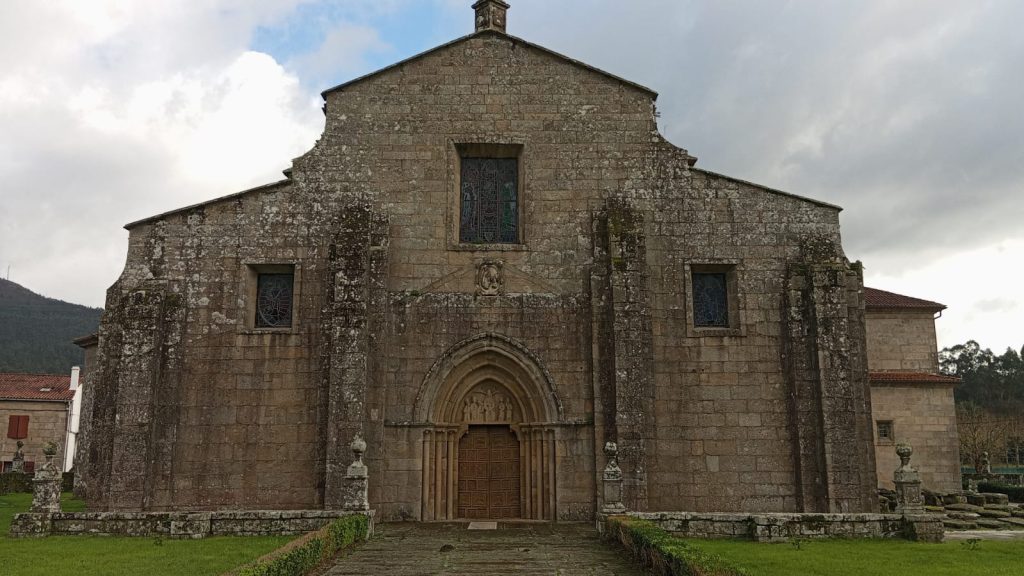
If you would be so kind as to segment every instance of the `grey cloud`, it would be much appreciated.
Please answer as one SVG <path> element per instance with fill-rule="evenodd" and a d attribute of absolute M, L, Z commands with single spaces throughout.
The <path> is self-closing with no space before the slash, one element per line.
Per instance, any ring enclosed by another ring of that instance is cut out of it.
<path fill-rule="evenodd" d="M 1024 98 L 1024 41 L 1017 28 L 1024 19 L 1024 3 L 1005 1 L 979 2 L 823 2 L 569 1 L 556 3 L 516 1 L 509 19 L 512 32 L 658 89 L 663 130 L 669 138 L 701 159 L 698 165 L 844 206 L 844 238 L 848 253 L 881 271 L 897 269 L 949 251 L 1022 234 L 1024 171 L 1024 116 L 1019 107 Z"/>

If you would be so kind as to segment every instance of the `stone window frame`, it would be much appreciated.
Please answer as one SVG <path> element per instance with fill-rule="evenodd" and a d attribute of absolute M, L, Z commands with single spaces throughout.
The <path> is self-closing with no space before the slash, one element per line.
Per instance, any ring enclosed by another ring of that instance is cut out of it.
<path fill-rule="evenodd" d="M 528 250 L 527 235 L 528 230 L 525 222 L 527 190 L 526 168 L 529 160 L 527 156 L 525 141 L 500 137 L 490 139 L 468 138 L 453 138 L 449 139 L 448 164 L 449 199 L 447 214 L 447 249 L 454 251 L 501 252 L 524 251 Z M 518 241 L 514 243 L 465 243 L 460 241 L 461 205 L 461 177 L 462 169 L 461 160 L 466 157 L 493 158 L 515 158 L 518 164 L 517 215 L 517 231 Z"/>
<path fill-rule="evenodd" d="M 302 277 L 302 267 L 298 261 L 283 259 L 262 259 L 244 262 L 242 271 L 243 285 L 240 293 L 244 295 L 244 318 L 241 324 L 243 333 L 256 334 L 293 334 L 298 333 L 298 327 L 301 317 L 299 312 L 303 286 Z M 290 272 L 293 276 L 292 305 L 292 320 L 289 327 L 260 327 L 256 326 L 258 278 L 260 274 L 282 274 Z"/>
<path fill-rule="evenodd" d="M 885 445 L 895 444 L 895 428 L 894 421 L 890 419 L 891 420 L 875 420 L 875 426 L 876 444 Z M 888 428 L 888 435 L 884 437 L 882 433 L 883 427 L 884 426 Z"/>
<path fill-rule="evenodd" d="M 693 259 L 685 262 L 684 267 L 683 289 L 685 294 L 686 322 L 687 337 L 728 336 L 746 336 L 745 315 L 745 285 L 742 261 L 738 259 Z M 714 273 L 726 275 L 729 316 L 729 326 L 696 326 L 695 319 L 693 293 L 693 273 Z"/>

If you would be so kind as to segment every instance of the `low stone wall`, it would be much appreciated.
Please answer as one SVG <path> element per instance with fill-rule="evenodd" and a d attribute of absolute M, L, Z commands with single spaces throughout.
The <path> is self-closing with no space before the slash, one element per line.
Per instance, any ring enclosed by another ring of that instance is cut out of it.
<path fill-rule="evenodd" d="M 187 513 L 80 512 L 72 513 L 25 513 L 16 515 L 9 530 L 12 537 L 40 537 L 52 535 L 155 536 L 196 539 L 211 536 L 297 535 L 317 530 L 336 519 L 357 514 L 366 514 L 370 519 L 372 532 L 373 512 L 359 512 L 312 510 L 295 511 L 230 511 Z"/>
<path fill-rule="evenodd" d="M 941 521 L 929 516 L 906 516 L 895 514 L 831 514 L 785 513 L 746 514 L 738 513 L 640 512 L 628 512 L 628 516 L 649 521 L 673 535 L 686 538 L 727 538 L 748 539 L 760 542 L 778 542 L 793 539 L 844 538 L 903 538 L 921 541 L 941 541 L 944 533 Z"/>

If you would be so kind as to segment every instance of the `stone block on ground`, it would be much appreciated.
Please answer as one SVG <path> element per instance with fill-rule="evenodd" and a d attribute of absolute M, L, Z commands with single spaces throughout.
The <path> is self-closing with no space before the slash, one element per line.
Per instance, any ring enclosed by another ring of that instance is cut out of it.
<path fill-rule="evenodd" d="M 966 504 L 967 500 L 966 495 L 961 493 L 950 493 L 942 495 L 942 500 L 944 505 L 959 504 Z"/>
<path fill-rule="evenodd" d="M 986 505 L 996 504 L 1001 505 L 1009 505 L 1009 500 L 1008 495 L 1000 493 L 983 493 L 981 494 L 985 499 Z"/>
<path fill-rule="evenodd" d="M 981 494 L 975 493 L 971 493 L 967 495 L 967 503 L 974 506 L 983 507 L 986 502 L 985 497 Z"/>
<path fill-rule="evenodd" d="M 1018 508 L 1011 510 L 1011 513 L 1013 517 L 1024 518 L 1024 509 Z"/>

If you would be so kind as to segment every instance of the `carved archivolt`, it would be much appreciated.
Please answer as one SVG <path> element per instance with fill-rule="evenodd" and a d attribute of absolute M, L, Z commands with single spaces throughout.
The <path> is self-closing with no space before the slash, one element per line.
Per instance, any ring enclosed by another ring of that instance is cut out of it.
<path fill-rule="evenodd" d="M 436 361 L 422 383 L 413 409 L 417 421 L 441 424 L 466 422 L 465 403 L 480 385 L 480 393 L 489 389 L 501 394 L 509 401 L 511 414 L 516 416 L 508 422 L 535 423 L 549 423 L 561 421 L 563 416 L 561 403 L 555 391 L 550 378 L 537 359 L 522 345 L 506 337 L 494 334 L 481 334 L 453 346 Z"/>

